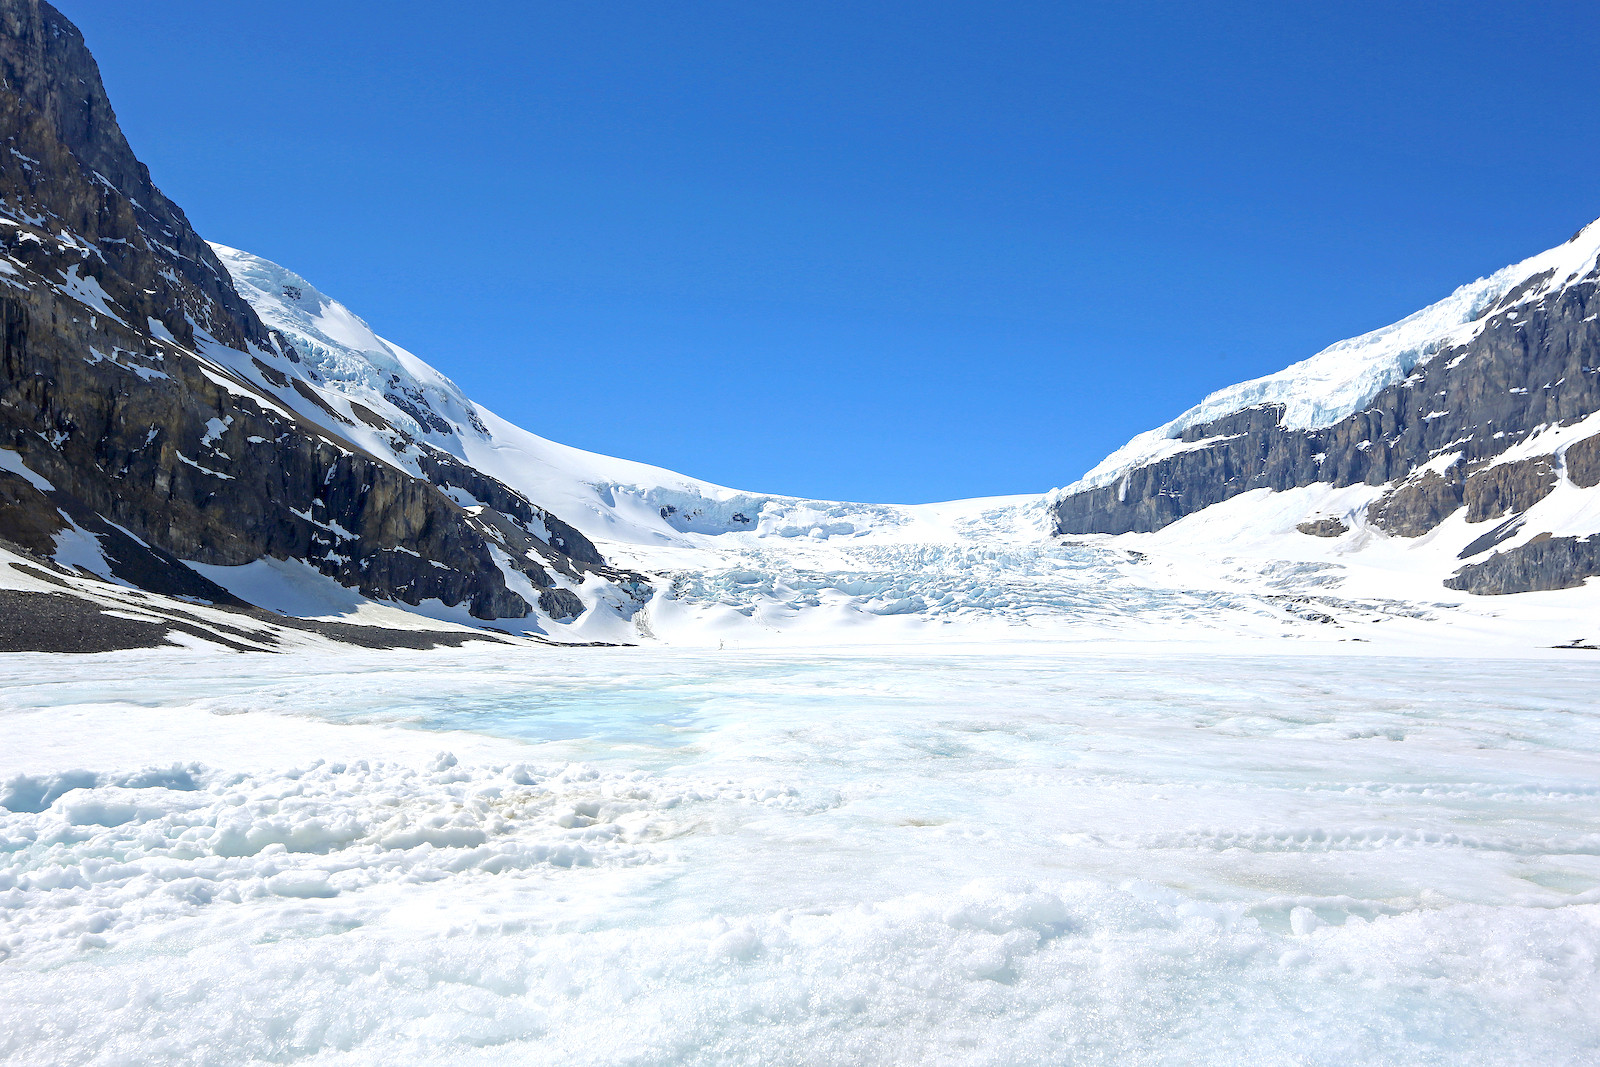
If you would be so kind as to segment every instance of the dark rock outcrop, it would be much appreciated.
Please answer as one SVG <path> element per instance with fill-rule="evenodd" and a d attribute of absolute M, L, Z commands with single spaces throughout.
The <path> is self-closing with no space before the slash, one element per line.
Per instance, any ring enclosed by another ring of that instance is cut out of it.
<path fill-rule="evenodd" d="M 342 438 L 339 425 L 355 425 L 309 391 L 328 420 L 316 425 L 206 353 L 225 348 L 248 354 L 264 380 L 287 379 L 269 364 L 300 358 L 282 337 L 265 327 L 179 208 L 162 195 L 123 137 L 81 33 L 43 0 L 0 0 L 0 443 L 50 486 L 41 489 L 12 474 L 0 474 L 0 534 L 46 555 L 71 522 L 98 540 L 114 575 L 143 586 L 223 601 L 227 596 L 182 561 L 235 566 L 265 557 L 300 560 L 366 595 L 416 604 L 433 598 L 483 619 L 526 617 L 533 605 L 510 589 L 495 553 L 504 552 L 542 588 L 552 583 L 532 559 L 542 558 L 569 572 L 604 567 L 600 555 L 582 535 L 508 488 L 440 453 L 422 479 Z M 464 508 L 439 487 L 461 486 L 498 518 Z M 512 545 L 501 529 L 522 531 Z"/>
<path fill-rule="evenodd" d="M 1404 480 L 1369 507 L 1369 518 L 1373 525 L 1395 536 L 1418 538 L 1462 506 L 1463 485 L 1458 466 L 1452 465 L 1444 475 L 1432 470 L 1425 471 L 1420 476 Z"/>
<path fill-rule="evenodd" d="M 549 588 L 541 591 L 539 598 L 539 607 L 553 619 L 558 620 L 576 617 L 585 610 L 581 600 L 569 590 L 558 588 Z"/>
<path fill-rule="evenodd" d="M 265 328 L 234 289 L 219 261 L 190 225 L 183 212 L 155 187 L 147 168 L 137 160 L 120 129 L 102 84 L 98 67 L 75 26 L 44 0 L 4 0 L 0 7 L 0 133 L 7 149 L 0 172 L 0 194 L 12 219 L 37 222 L 70 237 L 82 275 L 100 280 L 108 273 L 123 283 L 113 295 L 121 316 L 139 329 L 152 317 L 183 345 L 192 345 L 197 325 L 228 346 L 271 345 Z M 70 254 L 54 266 L 73 266 Z M 40 252 L 59 242 L 39 241 Z"/>
<path fill-rule="evenodd" d="M 1480 471 L 1465 480 L 1463 487 L 1463 500 L 1467 508 L 1466 521 L 1476 523 L 1498 518 L 1510 513 L 1521 513 L 1549 494 L 1558 483 L 1557 458 L 1554 454 L 1531 459 L 1494 465 Z"/>
<path fill-rule="evenodd" d="M 1586 578 L 1600 574 L 1600 536 L 1551 538 L 1547 533 L 1506 552 L 1497 553 L 1484 562 L 1464 567 L 1443 583 L 1449 588 L 1485 595 L 1495 595 L 1571 588 L 1583 585 Z"/>
<path fill-rule="evenodd" d="M 1590 488 L 1600 484 L 1600 434 L 1578 442 L 1568 447 L 1564 456 L 1567 477 L 1580 488 Z"/>
<path fill-rule="evenodd" d="M 1341 519 L 1330 517 L 1325 517 L 1297 524 L 1297 530 L 1301 533 L 1311 536 L 1330 538 L 1340 537 L 1349 532 L 1349 528 Z"/>

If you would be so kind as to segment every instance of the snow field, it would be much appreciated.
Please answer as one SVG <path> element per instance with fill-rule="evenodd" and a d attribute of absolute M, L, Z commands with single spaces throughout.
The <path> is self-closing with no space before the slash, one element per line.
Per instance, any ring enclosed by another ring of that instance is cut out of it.
<path fill-rule="evenodd" d="M 997 646 L 981 651 L 656 652 L 639 649 L 441 650 L 419 655 L 10 657 L 0 667 L 0 804 L 0 1059 L 22 1063 L 956 1063 L 1579 1064 L 1595 1060 L 1600 931 L 1600 728 L 1592 698 L 1600 665 L 1572 652 L 1515 660 L 1357 656 L 1332 647 L 1319 656 L 1113 655 Z"/>
<path fill-rule="evenodd" d="M 8 992 L 8 1037 L 21 1062 L 41 1048 L 54 1063 L 463 1063 L 688 1064 L 1049 1063 L 1580 1064 L 1594 1049 L 1592 927 L 1567 914 L 1469 907 L 1271 933 L 1251 919 L 1150 886 L 974 882 L 948 895 L 919 895 L 821 912 L 790 911 L 651 927 L 540 934 L 508 923 L 462 923 L 425 937 L 413 928 L 371 927 L 313 901 L 297 909 L 298 928 L 259 938 L 240 928 L 193 940 L 176 960 L 153 952 L 109 966 L 58 968 Z"/>

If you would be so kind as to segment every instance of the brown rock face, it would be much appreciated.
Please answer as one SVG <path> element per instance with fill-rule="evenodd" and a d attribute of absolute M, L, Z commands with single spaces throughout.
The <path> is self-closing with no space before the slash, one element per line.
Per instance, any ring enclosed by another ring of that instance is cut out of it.
<path fill-rule="evenodd" d="M 1525 511 L 1550 493 L 1558 483 L 1557 460 L 1553 454 L 1526 460 L 1492 466 L 1473 474 L 1463 484 L 1463 497 L 1467 510 L 1466 521 L 1474 523 L 1499 518 L 1507 514 Z"/>
<path fill-rule="evenodd" d="M 1483 595 L 1499 595 L 1523 592 L 1572 588 L 1583 585 L 1586 578 L 1600 573 L 1600 536 L 1555 538 L 1545 534 L 1507 552 L 1497 553 L 1484 562 L 1464 567 L 1444 582 L 1447 587 Z"/>
<path fill-rule="evenodd" d="M 126 283 L 117 304 L 124 320 L 141 330 L 150 316 L 186 346 L 193 341 L 193 320 L 224 344 L 241 349 L 248 343 L 268 346 L 267 331 L 235 290 L 211 249 L 192 229 L 182 211 L 159 191 L 123 136 L 102 84 L 98 69 L 77 28 L 43 0 L 0 1 L 0 132 L 11 150 L 0 171 L 0 195 L 13 219 L 35 217 L 74 236 L 83 250 L 82 274 L 99 278 L 110 272 Z"/>
<path fill-rule="evenodd" d="M 0 471 L 0 516 L 4 519 L 7 539 L 34 553 L 49 554 L 55 551 L 55 536 L 68 526 L 65 517 L 51 501 L 48 495 L 20 476 L 7 471 Z"/>
<path fill-rule="evenodd" d="M 238 566 L 266 556 L 303 561 L 366 595 L 412 603 L 434 598 L 484 619 L 526 617 L 532 605 L 508 587 L 496 551 L 541 589 L 552 586 L 540 559 L 574 574 L 603 565 L 599 555 L 583 536 L 493 479 L 438 463 L 440 485 L 464 483 L 497 514 L 469 514 L 435 486 L 298 417 L 272 396 L 204 355 L 218 345 L 275 360 L 299 357 L 262 324 L 180 210 L 157 190 L 118 128 L 95 64 L 76 28 L 42 0 L 0 0 L 0 344 L 0 448 L 11 449 L 55 488 L 44 492 L 0 473 L 0 535 L 46 553 L 69 515 L 100 539 L 116 573 L 131 580 L 222 593 L 179 561 Z M 521 533 L 513 551 L 501 527 Z M 122 538 L 114 554 L 105 538 Z"/>
<path fill-rule="evenodd" d="M 1419 537 L 1461 507 L 1463 490 L 1460 478 L 1453 467 L 1451 478 L 1430 470 L 1421 476 L 1403 482 L 1369 507 L 1369 518 L 1374 525 L 1395 536 Z"/>
<path fill-rule="evenodd" d="M 1577 485 L 1586 488 L 1600 485 L 1600 434 L 1578 442 L 1568 447 L 1564 457 L 1568 478 Z"/>

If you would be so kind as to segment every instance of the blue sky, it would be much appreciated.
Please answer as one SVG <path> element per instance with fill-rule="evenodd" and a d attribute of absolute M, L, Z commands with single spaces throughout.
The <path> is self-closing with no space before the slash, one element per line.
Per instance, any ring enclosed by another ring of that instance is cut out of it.
<path fill-rule="evenodd" d="M 202 234 L 293 268 L 455 379 L 482 404 L 544 436 L 744 488 L 819 497 L 905 502 L 1044 490 L 1071 481 L 1131 435 L 1174 416 L 1216 387 L 1275 370 L 1334 341 L 1393 321 L 1474 278 L 1557 243 L 1600 214 L 1600 115 L 1592 101 L 1600 34 L 1592 4 L 1373 4 L 771 3 L 358 3 L 59 0 L 89 40 L 132 146 Z"/>

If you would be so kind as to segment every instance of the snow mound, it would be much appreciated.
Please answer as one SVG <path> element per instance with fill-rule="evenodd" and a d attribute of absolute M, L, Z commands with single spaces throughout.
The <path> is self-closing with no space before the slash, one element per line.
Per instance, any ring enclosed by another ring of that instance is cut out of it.
<path fill-rule="evenodd" d="M 109 774 L 78 770 L 12 777 L 0 787 L 0 959 L 19 953 L 37 959 L 111 946 L 141 925 L 196 916 L 216 906 L 285 897 L 322 898 L 379 887 L 498 875 L 516 871 L 628 866 L 660 861 L 648 843 L 674 834 L 684 815 L 711 802 L 778 807 L 800 804 L 795 790 L 763 780 L 666 780 L 641 772 L 600 771 L 586 764 L 467 766 L 445 751 L 422 768 L 383 760 L 328 763 L 253 773 L 223 773 L 195 763 Z"/>

